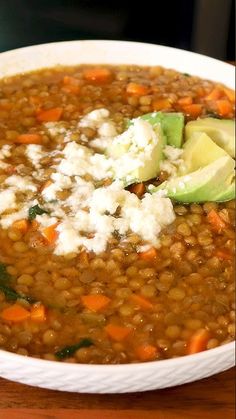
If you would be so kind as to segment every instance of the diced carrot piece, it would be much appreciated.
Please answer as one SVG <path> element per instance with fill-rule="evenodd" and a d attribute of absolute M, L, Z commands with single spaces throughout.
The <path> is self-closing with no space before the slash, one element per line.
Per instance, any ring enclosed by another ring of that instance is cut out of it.
<path fill-rule="evenodd" d="M 17 221 L 13 222 L 12 227 L 20 231 L 25 234 L 28 230 L 29 228 L 29 224 L 28 220 L 24 219 L 20 219 L 22 220 L 15 220 Z"/>
<path fill-rule="evenodd" d="M 58 223 L 55 223 L 51 225 L 42 229 L 42 234 L 46 240 L 47 240 L 48 244 L 53 245 L 55 242 L 57 238 L 59 233 L 57 232 L 56 228 L 58 225 Z"/>
<path fill-rule="evenodd" d="M 200 104 L 190 104 L 192 105 L 187 105 L 183 106 L 183 111 L 187 114 L 194 118 L 197 118 L 202 112 L 202 105 Z"/>
<path fill-rule="evenodd" d="M 231 113 L 233 109 L 232 105 L 230 101 L 225 99 L 221 99 L 216 101 L 216 104 L 219 115 L 224 116 L 226 116 Z"/>
<path fill-rule="evenodd" d="M 139 184 L 132 185 L 130 188 L 130 192 L 134 193 L 135 194 L 139 197 L 140 197 L 144 194 L 146 189 L 144 183 L 137 183 Z"/>
<path fill-rule="evenodd" d="M 147 299 L 142 296 L 135 294 L 133 294 L 130 296 L 130 300 L 141 308 L 147 310 L 153 309 L 153 304 Z"/>
<path fill-rule="evenodd" d="M 234 103 L 235 101 L 235 91 L 232 89 L 225 87 L 223 89 L 225 94 L 228 98 L 230 101 Z"/>
<path fill-rule="evenodd" d="M 212 91 L 205 97 L 205 100 L 209 101 L 213 101 L 217 100 L 222 97 L 223 93 L 222 89 L 218 88 L 219 87 L 214 87 Z"/>
<path fill-rule="evenodd" d="M 150 361 L 155 359 L 158 353 L 158 349 L 154 346 L 149 344 L 144 344 L 139 346 L 138 346 L 135 351 L 138 358 L 142 361 Z"/>
<path fill-rule="evenodd" d="M 206 349 L 209 338 L 209 334 L 207 330 L 203 329 L 200 329 L 194 333 L 190 339 L 188 344 L 187 345 L 187 354 L 194 354 L 205 350 Z"/>
<path fill-rule="evenodd" d="M 90 295 L 86 295 L 81 297 L 82 302 L 85 307 L 92 311 L 99 311 L 105 309 L 109 303 L 110 303 L 111 299 L 104 295 L 100 294 L 92 294 Z"/>
<path fill-rule="evenodd" d="M 224 249 L 220 249 L 215 251 L 214 256 L 215 256 L 220 259 L 224 260 L 228 260 L 229 261 L 233 260 L 233 254 L 228 251 L 229 250 Z"/>
<path fill-rule="evenodd" d="M 142 252 L 139 253 L 139 256 L 141 259 L 149 261 L 155 259 L 157 256 L 157 252 L 156 248 L 152 247 L 150 248 L 146 251 Z"/>
<path fill-rule="evenodd" d="M 214 209 L 213 209 L 211 210 L 210 210 L 206 217 L 208 222 L 210 223 L 214 231 L 219 232 L 220 232 L 225 229 L 226 225 L 225 221 L 224 221 Z"/>
<path fill-rule="evenodd" d="M 169 109 L 173 106 L 168 98 L 163 98 L 161 99 L 157 99 L 153 101 L 152 106 L 154 111 L 157 111 Z"/>
<path fill-rule="evenodd" d="M 119 342 L 127 338 L 132 331 L 132 328 L 128 327 L 115 325 L 110 323 L 106 327 L 105 325 L 105 330 L 111 339 L 112 339 Z"/>
<path fill-rule="evenodd" d="M 79 80 L 74 77 L 70 76 L 64 76 L 63 81 L 64 87 L 63 85 L 63 90 L 67 92 L 76 94 L 80 92 Z"/>
<path fill-rule="evenodd" d="M 149 92 L 149 87 L 145 85 L 140 84 L 132 82 L 129 82 L 126 89 L 127 94 L 139 96 L 143 96 L 148 94 Z"/>
<path fill-rule="evenodd" d="M 15 323 L 24 321 L 25 320 L 30 317 L 30 312 L 20 305 L 16 303 L 9 307 L 3 310 L 0 315 L 2 319 L 7 320 L 5 321 L 10 321 Z"/>
<path fill-rule="evenodd" d="M 54 122 L 59 121 L 61 117 L 63 112 L 63 108 L 59 107 L 55 107 L 47 110 L 42 110 L 38 112 L 37 116 L 37 120 L 40 122 Z"/>
<path fill-rule="evenodd" d="M 31 320 L 38 323 L 44 323 L 42 322 L 46 321 L 46 312 L 45 308 L 43 304 L 36 304 L 32 307 L 30 315 L 31 316 Z"/>
<path fill-rule="evenodd" d="M 191 96 L 186 96 L 184 97 L 180 97 L 182 98 L 178 99 L 177 103 L 181 106 L 187 105 L 191 105 L 193 102 L 193 100 Z"/>
<path fill-rule="evenodd" d="M 112 74 L 111 70 L 110 70 L 106 68 L 99 67 L 97 68 L 87 69 L 83 71 L 83 75 L 86 80 L 89 81 L 101 83 L 110 81 Z"/>
<path fill-rule="evenodd" d="M 42 142 L 42 136 L 38 134 L 20 134 L 14 141 L 15 143 L 24 144 L 41 144 Z"/>

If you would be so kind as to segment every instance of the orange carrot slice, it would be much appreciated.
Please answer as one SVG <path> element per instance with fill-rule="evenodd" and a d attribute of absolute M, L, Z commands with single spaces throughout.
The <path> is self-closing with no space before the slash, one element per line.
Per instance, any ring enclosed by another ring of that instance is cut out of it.
<path fill-rule="evenodd" d="M 137 305 L 141 308 L 145 310 L 149 310 L 153 309 L 153 304 L 147 299 L 142 296 L 136 294 L 132 294 L 130 297 L 130 299 L 133 303 Z"/>
<path fill-rule="evenodd" d="M 101 83 L 110 81 L 112 74 L 112 73 L 109 69 L 103 68 L 98 67 L 98 68 L 87 69 L 83 71 L 83 75 L 86 80 L 91 82 L 99 82 Z"/>
<path fill-rule="evenodd" d="M 129 82 L 126 89 L 127 94 L 132 95 L 140 96 L 147 95 L 149 92 L 149 87 L 145 85 L 140 84 L 132 82 Z"/>
<path fill-rule="evenodd" d="M 129 336 L 132 331 L 132 329 L 128 327 L 115 325 L 110 323 L 106 327 L 105 325 L 105 330 L 111 339 L 112 339 L 119 342 L 125 339 Z"/>
<path fill-rule="evenodd" d="M 183 106 L 183 109 L 185 113 L 194 118 L 197 118 L 202 112 L 202 105 L 200 104 L 190 104 L 192 105 L 187 105 Z"/>
<path fill-rule="evenodd" d="M 20 134 L 14 141 L 15 143 L 24 144 L 40 144 L 42 143 L 42 139 L 41 135 L 37 134 Z"/>
<path fill-rule="evenodd" d="M 235 101 L 235 91 L 232 89 L 225 87 L 223 89 L 225 94 L 228 98 L 230 101 L 234 103 Z"/>
<path fill-rule="evenodd" d="M 138 346 L 135 351 L 138 358 L 142 361 L 150 361 L 155 359 L 158 353 L 158 349 L 154 346 L 149 344 L 144 344 L 139 346 Z"/>
<path fill-rule="evenodd" d="M 194 354 L 205 350 L 206 349 L 209 338 L 209 334 L 207 330 L 203 329 L 200 329 L 193 334 L 189 341 L 187 345 L 187 354 Z"/>
<path fill-rule="evenodd" d="M 214 231 L 219 232 L 220 232 L 226 228 L 226 224 L 225 222 L 213 208 L 207 215 L 207 220 L 211 225 Z"/>
<path fill-rule="evenodd" d="M 110 303 L 111 299 L 104 295 L 100 294 L 92 294 L 90 295 L 82 296 L 81 298 L 83 305 L 87 308 L 92 311 L 99 311 L 105 309 L 109 303 Z"/>
<path fill-rule="evenodd" d="M 205 97 L 205 100 L 210 101 L 214 101 L 220 98 L 221 96 L 222 98 L 223 93 L 222 89 L 218 88 L 219 87 L 214 87 L 212 91 Z"/>
<path fill-rule="evenodd" d="M 64 110 L 60 107 L 57 107 L 46 110 L 42 110 L 38 112 L 37 116 L 37 120 L 40 122 L 54 122 L 59 121 L 62 115 L 63 111 Z"/>
<path fill-rule="evenodd" d="M 163 98 L 161 99 L 157 99 L 153 101 L 152 106 L 154 111 L 166 110 L 171 108 L 173 106 L 168 98 Z"/>
<path fill-rule="evenodd" d="M 231 113 L 233 109 L 232 104 L 229 100 L 223 99 L 221 99 L 216 101 L 216 105 L 219 115 L 224 116 L 226 116 Z"/>
<path fill-rule="evenodd" d="M 29 318 L 30 316 L 30 312 L 20 305 L 16 303 L 9 307 L 3 310 L 0 315 L 2 319 L 15 323 L 21 322 Z"/>
<path fill-rule="evenodd" d="M 155 259 L 157 256 L 157 252 L 156 248 L 152 247 L 150 248 L 146 251 L 142 252 L 139 253 L 139 257 L 144 260 L 148 260 L 147 261 Z"/>
<path fill-rule="evenodd" d="M 135 194 L 139 197 L 140 197 L 144 194 L 146 189 L 144 183 L 137 183 L 139 184 L 132 185 L 130 188 L 130 192 L 134 193 Z"/>
<path fill-rule="evenodd" d="M 36 304 L 32 307 L 30 315 L 31 316 L 31 320 L 38 323 L 42 323 L 46 321 L 46 312 L 45 307 L 41 304 Z"/>
<path fill-rule="evenodd" d="M 56 223 L 42 229 L 42 234 L 46 240 L 47 240 L 48 244 L 53 245 L 55 242 L 57 238 L 59 233 L 57 232 L 56 228 L 58 225 L 58 223 Z"/>

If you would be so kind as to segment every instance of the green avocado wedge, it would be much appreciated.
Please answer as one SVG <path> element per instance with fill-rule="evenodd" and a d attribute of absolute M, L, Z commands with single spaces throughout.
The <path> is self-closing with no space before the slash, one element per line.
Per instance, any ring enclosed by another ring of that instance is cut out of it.
<path fill-rule="evenodd" d="M 183 165 L 181 166 L 179 171 L 181 175 L 193 172 L 201 168 L 206 166 L 219 158 L 224 156 L 228 156 L 227 152 L 216 144 L 207 134 L 199 131 L 200 132 L 194 132 L 190 138 L 184 143 L 183 148 L 183 152 L 182 157 L 183 161 Z"/>
<path fill-rule="evenodd" d="M 184 122 L 184 115 L 179 112 L 168 113 L 162 112 L 154 112 L 142 115 L 140 118 L 147 121 L 154 127 L 157 123 L 160 123 L 164 134 L 166 138 L 167 144 L 179 148 L 181 148 L 183 140 Z M 129 121 L 129 125 L 133 124 L 133 120 Z"/>
<path fill-rule="evenodd" d="M 215 143 L 226 151 L 230 156 L 235 158 L 235 120 L 230 120 L 211 118 L 203 118 L 192 121 L 188 122 L 185 127 L 185 134 L 187 141 L 191 137 L 193 133 L 199 132 L 203 132 L 209 135 L 209 136 Z"/>
<path fill-rule="evenodd" d="M 236 191 L 235 180 L 234 178 L 229 184 L 229 186 L 221 193 L 217 196 L 215 197 L 215 201 L 218 202 L 224 202 L 229 201 L 235 199 L 236 195 Z"/>
<path fill-rule="evenodd" d="M 161 190 L 166 191 L 166 196 L 178 202 L 188 203 L 214 201 L 218 200 L 222 197 L 224 192 L 230 187 L 230 183 L 232 179 L 234 171 L 234 160 L 229 156 L 223 156 L 204 167 L 186 175 L 174 178 L 168 181 L 163 182 L 159 187 L 151 189 L 151 193 Z"/>

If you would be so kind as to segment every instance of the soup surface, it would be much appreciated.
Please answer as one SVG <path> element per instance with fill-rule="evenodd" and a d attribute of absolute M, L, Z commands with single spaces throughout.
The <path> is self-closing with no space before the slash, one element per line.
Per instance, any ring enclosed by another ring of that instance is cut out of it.
<path fill-rule="evenodd" d="M 153 144 L 162 138 L 160 123 L 154 125 L 137 117 L 152 113 L 171 114 L 184 117 L 184 124 L 199 118 L 208 118 L 232 120 L 234 116 L 234 92 L 225 86 L 172 70 L 159 67 L 116 66 L 84 66 L 48 69 L 0 80 L 0 349 L 38 358 L 76 363 L 110 364 L 142 362 L 177 357 L 213 348 L 232 341 L 235 335 L 234 268 L 234 216 L 235 202 L 231 196 L 224 202 L 196 198 L 188 192 L 186 204 L 174 186 L 167 194 L 160 192 L 164 183 L 176 178 L 184 163 L 183 147 L 163 144 L 163 156 Z M 153 160 L 151 156 L 154 151 L 161 159 L 158 167 L 152 172 Z M 230 159 L 227 152 L 220 150 L 219 159 Z M 209 185 L 205 195 L 214 189 Z M 157 175 L 147 175 L 147 170 Z"/>

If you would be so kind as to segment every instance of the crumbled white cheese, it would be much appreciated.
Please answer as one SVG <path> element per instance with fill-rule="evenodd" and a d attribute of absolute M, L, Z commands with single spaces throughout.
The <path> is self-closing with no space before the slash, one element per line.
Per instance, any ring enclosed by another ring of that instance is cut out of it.
<path fill-rule="evenodd" d="M 4 213 L 7 210 L 16 208 L 16 200 L 15 193 L 14 191 L 10 189 L 8 189 L 0 191 L 0 214 Z"/>
<path fill-rule="evenodd" d="M 75 217 L 61 223 L 58 227 L 59 235 L 55 252 L 58 254 L 63 254 L 69 252 L 76 252 L 81 247 L 85 247 L 89 250 L 99 253 L 105 250 L 108 242 L 114 232 L 117 231 L 121 234 L 126 234 L 129 230 L 139 234 L 141 238 L 155 246 L 159 246 L 158 236 L 162 228 L 171 223 L 175 218 L 173 207 L 170 200 L 159 196 L 158 193 L 152 195 L 146 194 L 142 201 L 136 195 L 124 190 L 121 183 L 115 181 L 112 185 L 95 190 L 87 201 L 88 211 L 79 210 Z M 94 233 L 91 238 L 85 236 L 83 232 Z M 120 210 L 120 215 L 116 217 L 115 213 L 119 206 Z M 73 235 L 73 242 L 71 238 Z"/>
<path fill-rule="evenodd" d="M 13 175 L 7 178 L 4 183 L 8 186 L 10 186 L 14 187 L 14 189 L 19 191 L 24 192 L 30 191 L 35 192 L 37 189 L 36 185 L 32 182 L 32 180 L 29 176 L 25 176 Z"/>
<path fill-rule="evenodd" d="M 57 168 L 58 171 L 68 176 L 83 176 L 89 174 L 97 180 L 105 179 L 112 176 L 111 168 L 112 166 L 112 161 L 102 154 L 94 153 L 86 147 L 81 145 L 74 142 L 69 142 L 65 147 L 63 151 L 64 157 L 61 161 Z"/>
<path fill-rule="evenodd" d="M 181 157 L 183 153 L 183 150 L 172 146 L 166 145 L 164 149 L 163 148 L 163 152 L 166 158 L 165 160 L 161 161 L 160 168 L 160 170 L 169 174 L 171 178 L 175 177 L 179 171 L 180 168 L 183 164 L 183 160 Z"/>
<path fill-rule="evenodd" d="M 116 177 L 120 179 L 133 180 L 138 174 L 137 170 L 147 165 L 147 162 L 152 159 L 152 154 L 155 148 L 158 143 L 159 139 L 156 133 L 152 127 L 148 122 L 141 119 L 134 120 L 134 124 L 130 126 L 128 130 L 123 133 L 115 138 L 113 142 L 114 147 L 118 148 L 120 146 L 126 151 L 120 156 L 114 160 L 113 165 Z"/>
<path fill-rule="evenodd" d="M 44 156 L 45 158 L 46 153 L 47 152 L 43 151 L 43 147 L 41 145 L 33 144 L 29 144 L 26 148 L 26 155 L 31 162 L 35 168 L 40 168 L 40 161 Z"/>
<path fill-rule="evenodd" d="M 80 127 L 87 127 L 95 129 L 101 128 L 100 127 L 103 123 L 107 121 L 108 118 L 110 113 L 109 112 L 107 109 L 102 108 L 93 111 L 85 115 L 80 121 L 78 125 Z"/>
<path fill-rule="evenodd" d="M 145 195 L 141 200 L 134 194 L 124 189 L 124 183 L 121 179 L 132 180 L 132 176 L 152 158 L 153 149 L 159 140 L 158 134 L 148 122 L 141 119 L 134 120 L 133 125 L 122 134 L 117 136 L 115 125 L 109 118 L 109 111 L 105 109 L 97 109 L 84 116 L 79 122 L 78 127 L 89 127 L 97 130 L 97 137 L 89 142 L 89 146 L 102 150 L 114 141 L 125 152 L 116 157 L 109 157 L 83 145 L 70 140 L 71 131 L 67 130 L 61 123 L 50 123 L 44 124 L 52 137 L 60 134 L 64 136 L 64 149 L 48 152 L 39 145 L 27 145 L 26 150 L 26 155 L 35 168 L 31 176 L 20 176 L 21 170 L 20 164 L 17 169 L 19 173 L 7 177 L 1 186 L 8 188 L 0 192 L 0 213 L 4 214 L 0 218 L 0 225 L 6 228 L 15 220 L 28 217 L 28 211 L 31 206 L 36 205 L 38 201 L 30 201 L 24 197 L 24 203 L 15 201 L 20 193 L 37 192 L 38 188 L 33 178 L 48 179 L 44 167 L 39 163 L 46 154 L 53 157 L 51 181 L 41 192 L 42 206 L 47 210 L 49 214 L 37 215 L 36 219 L 40 226 L 40 230 L 53 224 L 59 223 L 56 228 L 59 234 L 55 244 L 55 254 L 61 255 L 86 249 L 98 253 L 106 250 L 108 242 L 113 236 L 114 232 L 124 235 L 133 232 L 139 235 L 145 246 L 159 246 L 158 236 L 163 228 L 174 221 L 175 217 L 171 201 L 165 197 L 163 191 Z M 167 161 L 175 165 L 180 159 L 179 150 L 166 147 Z M 69 189 L 69 196 L 63 200 L 57 199 L 57 192 Z M 112 183 L 108 186 L 99 187 L 99 182 L 108 178 L 113 179 Z M 0 150 L 5 159 L 10 151 L 9 147 L 5 147 L 4 151 Z M 5 210 L 14 209 L 13 213 L 4 215 Z"/>
<path fill-rule="evenodd" d="M 11 150 L 12 146 L 7 144 L 3 145 L 0 149 L 0 159 L 9 158 L 11 155 Z"/>
<path fill-rule="evenodd" d="M 167 159 L 171 160 L 169 161 L 174 161 L 179 160 L 183 153 L 183 149 L 178 148 L 168 145 L 166 145 L 163 151 L 163 152 Z"/>
<path fill-rule="evenodd" d="M 65 136 L 68 132 L 66 128 L 63 124 L 63 122 L 48 122 L 44 124 L 45 127 L 48 131 L 51 137 L 55 137 L 61 134 L 65 134 Z"/>
<path fill-rule="evenodd" d="M 117 131 L 115 125 L 112 121 L 106 121 L 108 122 L 103 122 L 99 128 L 98 129 L 98 133 L 100 137 L 115 137 L 117 135 Z"/>
<path fill-rule="evenodd" d="M 31 204 L 27 202 L 27 205 L 25 205 L 19 210 L 8 215 L 2 216 L 0 220 L 0 225 L 5 229 L 11 226 L 14 221 L 15 223 L 15 221 L 28 218 L 28 210 L 30 205 Z"/>
<path fill-rule="evenodd" d="M 53 173 L 51 176 L 52 183 L 47 186 L 42 190 L 42 194 L 44 198 L 48 201 L 50 201 L 56 199 L 56 196 L 57 192 L 62 191 L 62 190 L 71 188 L 72 184 L 72 182 L 69 176 L 66 176 L 60 173 Z"/>

